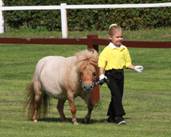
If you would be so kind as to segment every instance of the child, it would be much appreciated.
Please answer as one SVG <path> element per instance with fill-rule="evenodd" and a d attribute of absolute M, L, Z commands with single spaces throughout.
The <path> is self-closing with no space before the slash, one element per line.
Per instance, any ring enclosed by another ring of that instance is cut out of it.
<path fill-rule="evenodd" d="M 125 116 L 125 112 L 122 104 L 122 100 L 124 87 L 124 68 L 128 68 L 136 71 L 137 72 L 142 72 L 143 70 L 143 66 L 138 65 L 134 65 L 132 64 L 130 55 L 128 49 L 123 45 L 122 44 L 123 39 L 122 35 L 122 31 L 121 27 L 116 24 L 112 24 L 109 28 L 108 34 L 111 41 L 103 50 L 100 54 L 99 56 L 98 65 L 100 69 L 100 74 L 99 79 L 102 83 L 105 79 L 107 82 L 108 88 L 110 89 L 111 95 L 111 99 L 107 113 L 108 117 L 107 121 L 115 123 L 119 125 L 122 124 L 126 124 L 126 122 L 123 117 L 124 114 Z"/>

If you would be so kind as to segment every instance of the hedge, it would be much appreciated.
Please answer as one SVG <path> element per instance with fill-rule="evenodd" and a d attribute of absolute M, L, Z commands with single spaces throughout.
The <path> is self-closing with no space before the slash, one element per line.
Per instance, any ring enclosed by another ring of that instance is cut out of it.
<path fill-rule="evenodd" d="M 98 30 L 104 30 L 112 23 L 117 23 L 121 25 L 125 29 L 134 30 L 138 29 L 147 28 L 166 27 L 171 25 L 171 17 L 170 19 L 171 8 L 148 8 L 146 9 L 97 9 L 71 10 L 67 10 L 67 16 L 69 29 L 72 31 Z M 61 26 L 60 11 L 56 10 L 50 11 L 8 11 L 4 12 L 5 22 L 5 26 L 12 28 L 26 27 L 35 29 L 37 28 L 41 28 L 49 30 L 60 30 Z M 4 2 L 6 6 L 27 5 L 60 5 L 60 3 L 75 4 L 106 4 L 139 3 L 155 3 L 168 2 L 171 0 L 146 0 L 145 2 L 141 0 L 83 0 L 85 1 L 79 0 L 64 0 L 60 1 L 48 0 L 5 0 Z"/>

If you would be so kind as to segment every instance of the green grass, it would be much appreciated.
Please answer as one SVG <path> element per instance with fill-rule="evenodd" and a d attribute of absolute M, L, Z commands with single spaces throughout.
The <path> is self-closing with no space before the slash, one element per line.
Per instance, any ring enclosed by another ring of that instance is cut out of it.
<path fill-rule="evenodd" d="M 125 90 L 123 103 L 127 114 L 125 117 L 128 123 L 126 126 L 118 126 L 114 124 L 110 124 L 105 121 L 106 117 L 106 113 L 110 99 L 110 94 L 105 84 L 101 88 L 101 99 L 98 105 L 94 109 L 92 116 L 92 123 L 86 124 L 81 123 L 81 119 L 86 115 L 86 106 L 83 101 L 79 98 L 76 99 L 77 110 L 77 116 L 80 123 L 78 126 L 73 126 L 70 120 L 71 116 L 68 103 L 65 104 L 65 111 L 66 115 L 69 119 L 69 122 L 61 122 L 58 120 L 59 116 L 56 110 L 56 100 L 52 98 L 50 109 L 47 118 L 37 123 L 32 122 L 27 120 L 23 107 L 25 98 L 25 87 L 31 80 L 36 62 L 42 57 L 49 55 L 54 55 L 71 56 L 76 52 L 85 48 L 85 46 L 55 46 L 49 45 L 45 46 L 39 45 L 0 45 L 0 119 L 0 136 L 5 137 L 31 137 L 29 136 L 38 137 L 95 137 L 119 137 L 117 136 L 126 137 L 167 137 L 171 135 L 171 108 L 170 110 L 171 102 L 171 81 L 170 83 L 171 75 L 170 67 L 171 69 L 171 49 L 158 49 L 130 48 L 130 52 L 134 63 L 144 65 L 145 69 L 143 73 L 137 73 L 130 70 L 125 70 Z M 131 35 L 127 36 L 131 38 Z"/>
<path fill-rule="evenodd" d="M 148 29 L 133 31 L 124 31 L 124 39 L 127 40 L 142 40 L 155 41 L 153 40 L 162 41 L 171 41 L 171 27 L 167 28 L 169 27 L 165 28 L 164 27 L 162 28 L 152 29 Z M 54 31 L 50 31 L 50 32 L 45 30 L 39 29 L 36 30 L 32 29 L 23 28 L 19 29 L 9 29 L 6 33 L 2 34 L 0 34 L 0 37 L 56 37 L 60 38 L 62 34 L 61 33 L 61 32 Z M 75 31 L 73 32 L 69 31 L 68 34 L 70 38 L 83 38 L 90 34 L 94 34 L 98 35 L 98 37 L 102 38 L 106 38 L 107 36 L 107 30 L 105 31 L 100 31 L 96 30 L 98 31 L 90 31 L 92 32 L 86 31 Z M 24 31 L 24 35 L 23 33 Z"/>

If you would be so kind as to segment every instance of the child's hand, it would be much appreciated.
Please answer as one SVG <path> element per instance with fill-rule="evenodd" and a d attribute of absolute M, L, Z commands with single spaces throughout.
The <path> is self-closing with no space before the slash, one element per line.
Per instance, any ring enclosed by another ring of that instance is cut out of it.
<path fill-rule="evenodd" d="M 136 65 L 134 68 L 135 71 L 140 73 L 141 72 L 144 70 L 144 67 L 140 65 Z"/>
<path fill-rule="evenodd" d="M 106 79 L 108 78 L 103 74 L 102 73 L 99 77 L 99 80 Z"/>
<path fill-rule="evenodd" d="M 107 79 L 107 77 L 103 74 L 102 73 L 99 77 L 99 83 L 100 85 L 104 84 Z"/>

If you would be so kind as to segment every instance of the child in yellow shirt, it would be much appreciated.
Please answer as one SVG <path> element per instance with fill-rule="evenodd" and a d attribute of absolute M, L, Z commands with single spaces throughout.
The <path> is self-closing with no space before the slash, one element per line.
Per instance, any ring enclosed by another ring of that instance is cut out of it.
<path fill-rule="evenodd" d="M 108 117 L 107 121 L 115 123 L 119 125 L 122 124 L 126 124 L 126 122 L 123 117 L 125 114 L 125 112 L 122 104 L 122 100 L 124 88 L 124 68 L 127 68 L 135 70 L 137 72 L 142 72 L 143 70 L 143 66 L 139 65 L 133 65 L 131 59 L 129 52 L 127 48 L 127 47 L 122 44 L 123 39 L 122 35 L 122 31 L 121 27 L 116 24 L 112 24 L 109 28 L 108 34 L 111 41 L 103 50 L 100 54 L 99 56 L 98 65 L 100 69 L 100 74 L 99 79 L 103 84 L 103 81 L 107 79 L 107 83 L 109 90 L 110 88 L 111 95 L 111 99 L 107 113 Z"/>

